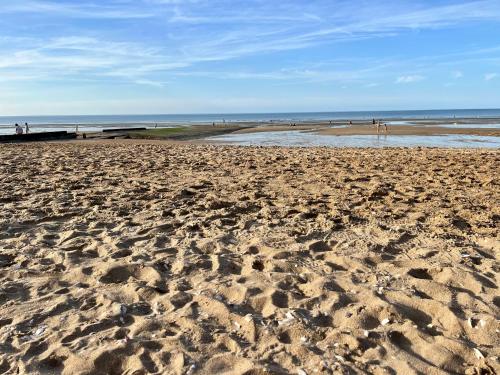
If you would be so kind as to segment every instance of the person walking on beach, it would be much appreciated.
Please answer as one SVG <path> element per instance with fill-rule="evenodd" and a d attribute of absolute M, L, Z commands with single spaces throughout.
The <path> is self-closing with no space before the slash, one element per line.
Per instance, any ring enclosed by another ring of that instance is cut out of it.
<path fill-rule="evenodd" d="M 381 124 L 379 119 L 377 122 L 376 129 L 377 129 L 377 133 L 381 132 L 380 131 Z"/>
<path fill-rule="evenodd" d="M 388 130 L 387 123 L 384 123 L 384 132 L 387 133 L 388 133 Z"/>
<path fill-rule="evenodd" d="M 25 126 L 25 132 L 27 135 L 30 131 L 30 129 L 28 124 L 26 121 Z"/>
<path fill-rule="evenodd" d="M 15 126 L 15 131 L 16 135 L 22 135 L 23 133 L 23 128 L 16 123 Z"/>

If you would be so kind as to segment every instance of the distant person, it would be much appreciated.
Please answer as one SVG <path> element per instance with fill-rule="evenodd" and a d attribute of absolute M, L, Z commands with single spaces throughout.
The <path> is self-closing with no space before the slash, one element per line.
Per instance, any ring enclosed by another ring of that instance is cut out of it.
<path fill-rule="evenodd" d="M 380 120 L 378 120 L 376 125 L 377 133 L 381 132 L 380 131 L 380 129 L 381 125 Z"/>
<path fill-rule="evenodd" d="M 30 129 L 28 124 L 26 121 L 25 126 L 25 132 L 27 135 L 30 131 Z"/>
<path fill-rule="evenodd" d="M 155 130 L 157 127 L 157 123 L 155 123 Z"/>
<path fill-rule="evenodd" d="M 388 133 L 388 130 L 387 123 L 384 123 L 384 132 L 387 133 Z"/>
<path fill-rule="evenodd" d="M 15 125 L 15 129 L 16 135 L 22 135 L 23 133 L 23 128 L 16 123 Z"/>
<path fill-rule="evenodd" d="M 376 123 L 374 117 L 372 120 L 372 125 L 375 125 Z"/>
<path fill-rule="evenodd" d="M 351 125 L 353 124 L 351 120 L 349 120 L 349 126 L 353 126 Z"/>
<path fill-rule="evenodd" d="M 213 122 L 212 125 L 212 127 L 215 127 L 215 122 Z"/>

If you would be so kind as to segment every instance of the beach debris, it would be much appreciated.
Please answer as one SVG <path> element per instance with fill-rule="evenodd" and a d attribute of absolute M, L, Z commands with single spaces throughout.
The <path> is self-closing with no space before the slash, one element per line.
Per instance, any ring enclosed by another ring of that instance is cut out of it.
<path fill-rule="evenodd" d="M 475 355 L 477 359 L 484 359 L 484 355 L 476 348 L 473 348 L 474 355 Z"/>
<path fill-rule="evenodd" d="M 381 325 L 385 326 L 386 325 L 390 323 L 391 323 L 391 319 L 387 318 L 386 318 L 381 321 Z"/>
<path fill-rule="evenodd" d="M 476 329 L 480 327 L 480 328 L 484 328 L 486 324 L 486 322 L 482 319 L 480 319 L 469 317 L 467 320 L 469 326 L 472 328 Z"/>
<path fill-rule="evenodd" d="M 253 316 L 252 314 L 248 314 L 243 318 L 248 322 L 252 322 L 253 320 Z"/>
<path fill-rule="evenodd" d="M 119 320 L 121 324 L 125 324 L 125 317 L 127 313 L 127 308 L 124 304 L 120 305 L 120 312 L 119 310 L 120 315 Z"/>
<path fill-rule="evenodd" d="M 365 329 L 363 333 L 366 338 L 368 338 L 370 335 L 370 331 L 366 330 Z"/>
<path fill-rule="evenodd" d="M 343 356 L 339 355 L 334 355 L 334 356 L 339 362 L 343 363 L 345 362 L 345 358 Z"/>
<path fill-rule="evenodd" d="M 196 368 L 196 364 L 192 364 L 189 368 L 186 373 L 186 375 L 191 375 L 195 372 Z"/>
<path fill-rule="evenodd" d="M 304 369 L 298 368 L 297 371 L 297 375 L 307 375 L 306 371 L 302 370 Z"/>
<path fill-rule="evenodd" d="M 278 321 L 278 325 L 282 326 L 283 325 L 287 325 L 294 321 L 296 318 L 294 314 L 290 311 L 289 311 L 285 314 L 286 318 L 280 321 Z"/>
<path fill-rule="evenodd" d="M 34 337 L 38 337 L 42 335 L 45 331 L 47 327 L 46 325 L 41 325 L 41 327 L 40 325 L 36 331 L 35 331 L 33 335 Z"/>
<path fill-rule="evenodd" d="M 165 310 L 164 306 L 159 302 L 157 300 L 153 306 L 153 311 L 155 315 L 161 315 Z"/>
<path fill-rule="evenodd" d="M 131 339 L 127 336 L 129 335 L 125 335 L 125 337 L 121 340 L 120 340 L 123 344 L 127 344 L 130 340 Z"/>

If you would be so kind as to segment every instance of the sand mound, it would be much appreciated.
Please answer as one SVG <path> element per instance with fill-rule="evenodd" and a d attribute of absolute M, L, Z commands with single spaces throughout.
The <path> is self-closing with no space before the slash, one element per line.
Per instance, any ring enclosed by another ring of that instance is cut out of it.
<path fill-rule="evenodd" d="M 331 374 L 335 373 L 414 374 L 492 374 L 499 371 L 498 272 L 500 193 L 497 175 L 500 162 L 499 151 L 463 150 L 371 150 L 244 148 L 220 146 L 118 143 L 114 144 L 43 144 L 1 146 L 0 166 L 0 373 L 65 374 Z"/>

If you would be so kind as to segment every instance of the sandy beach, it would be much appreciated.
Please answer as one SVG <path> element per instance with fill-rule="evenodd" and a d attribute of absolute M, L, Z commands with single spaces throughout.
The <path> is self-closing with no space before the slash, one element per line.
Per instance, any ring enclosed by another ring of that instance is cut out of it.
<path fill-rule="evenodd" d="M 500 238 L 499 150 L 276 148 L 166 143 L 150 141 L 111 141 L 0 145 L 0 374 L 307 374 L 492 374 L 500 372 L 498 269 Z"/>

